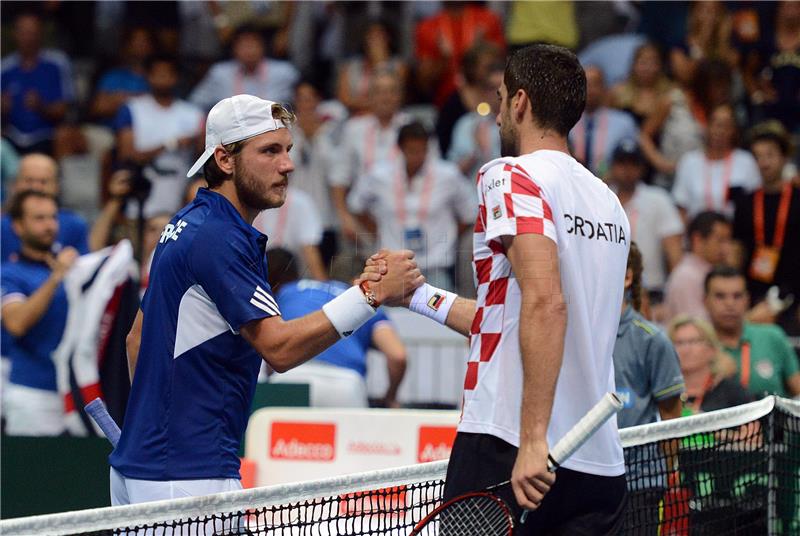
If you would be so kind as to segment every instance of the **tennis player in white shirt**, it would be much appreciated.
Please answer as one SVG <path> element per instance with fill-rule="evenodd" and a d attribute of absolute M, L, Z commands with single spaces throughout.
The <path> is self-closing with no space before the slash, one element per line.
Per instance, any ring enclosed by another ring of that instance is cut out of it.
<path fill-rule="evenodd" d="M 620 527 L 627 496 L 623 452 L 614 417 L 553 474 L 546 469 L 549 446 L 554 444 L 607 392 L 615 390 L 612 352 L 615 342 L 630 239 L 629 222 L 614 192 L 570 155 L 566 137 L 583 112 L 586 92 L 585 74 L 575 55 L 562 47 L 535 44 L 510 56 L 499 92 L 501 103 L 498 119 L 503 157 L 485 164 L 479 174 L 477 186 L 480 207 L 474 230 L 473 263 L 477 285 L 477 300 L 469 300 L 426 284 L 415 292 L 408 305 L 411 310 L 429 316 L 470 338 L 470 351 L 465 381 L 463 413 L 448 468 L 444 495 L 446 499 L 510 479 L 512 488 L 504 491 L 519 520 L 522 509 L 533 510 L 514 534 L 614 534 Z M 386 270 L 381 257 L 373 256 L 363 277 L 375 284 Z"/>

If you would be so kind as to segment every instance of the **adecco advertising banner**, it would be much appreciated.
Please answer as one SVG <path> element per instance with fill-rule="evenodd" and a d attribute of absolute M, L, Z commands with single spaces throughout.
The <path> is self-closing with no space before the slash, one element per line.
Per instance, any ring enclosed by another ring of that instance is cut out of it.
<path fill-rule="evenodd" d="M 353 410 L 264 408 L 251 415 L 247 430 L 244 455 L 257 463 L 256 485 L 261 486 L 322 478 L 350 473 L 433 461 L 449 457 L 459 416 L 459 411 L 426 411 L 383 409 Z"/>

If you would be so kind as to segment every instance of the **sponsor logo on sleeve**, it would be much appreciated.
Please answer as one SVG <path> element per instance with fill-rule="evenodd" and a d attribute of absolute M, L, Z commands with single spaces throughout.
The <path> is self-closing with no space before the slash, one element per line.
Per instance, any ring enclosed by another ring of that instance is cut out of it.
<path fill-rule="evenodd" d="M 417 461 L 420 463 L 434 461 L 448 458 L 450 454 L 457 430 L 455 426 L 420 426 L 419 430 L 418 453 Z"/>
<path fill-rule="evenodd" d="M 497 205 L 492 208 L 492 216 L 494 220 L 500 219 L 502 216 L 502 211 L 500 205 Z"/>
<path fill-rule="evenodd" d="M 277 459 L 304 461 L 310 461 L 329 462 L 335 460 L 335 445 L 336 425 L 331 423 L 285 422 L 276 421 L 272 423 L 270 435 L 270 458 Z"/>

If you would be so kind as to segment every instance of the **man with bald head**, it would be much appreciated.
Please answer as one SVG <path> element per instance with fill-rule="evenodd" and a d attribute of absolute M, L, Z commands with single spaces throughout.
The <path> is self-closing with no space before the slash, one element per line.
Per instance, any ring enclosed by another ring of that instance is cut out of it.
<path fill-rule="evenodd" d="M 586 102 L 583 116 L 568 134 L 573 156 L 600 178 L 606 178 L 612 154 L 621 141 L 628 138 L 638 139 L 638 129 L 632 116 L 626 112 L 606 107 L 607 91 L 603 70 L 595 66 L 585 66 L 586 84 Z"/>
<path fill-rule="evenodd" d="M 58 166 L 54 159 L 42 153 L 32 153 L 20 159 L 18 173 L 11 192 L 15 194 L 22 191 L 33 190 L 57 198 L 59 191 Z M 53 246 L 55 252 L 67 246 L 75 248 L 81 254 L 88 253 L 87 236 L 88 232 L 86 223 L 79 215 L 59 207 L 58 214 L 58 234 Z M 21 245 L 19 237 L 13 228 L 9 214 L 4 214 L 0 223 L 2 227 L 0 239 L 0 261 L 4 262 L 10 260 L 16 259 L 19 254 Z"/>

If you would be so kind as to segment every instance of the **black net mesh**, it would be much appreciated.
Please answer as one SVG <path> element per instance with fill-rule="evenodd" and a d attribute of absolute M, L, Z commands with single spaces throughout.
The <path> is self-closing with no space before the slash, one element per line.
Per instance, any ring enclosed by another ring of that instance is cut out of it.
<path fill-rule="evenodd" d="M 622 535 L 690 536 L 701 535 L 800 535 L 800 407 L 790 406 L 791 412 L 778 405 L 764 416 L 736 426 L 717 428 L 709 425 L 681 428 L 684 423 L 673 421 L 641 429 L 637 441 L 623 433 L 627 474 L 630 496 Z M 234 513 L 216 513 L 210 506 L 208 516 L 162 523 L 158 522 L 126 526 L 120 514 L 118 523 L 104 524 L 109 530 L 90 532 L 75 530 L 70 534 L 115 535 L 267 535 L 271 536 L 380 535 L 408 535 L 415 525 L 439 504 L 444 484 L 439 472 L 429 480 L 366 491 L 341 493 L 271 506 L 245 507 Z M 656 441 L 641 443 L 653 437 L 650 430 L 668 430 Z M 103 519 L 115 519 L 116 509 L 108 509 Z M 52 533 L 45 529 L 26 533 Z M 68 526 L 77 530 L 81 523 Z"/>
<path fill-rule="evenodd" d="M 630 495 L 623 534 L 698 535 L 715 535 L 800 534 L 800 489 L 800 418 L 777 410 L 748 424 L 708 432 L 691 434 L 625 449 L 626 470 Z"/>

